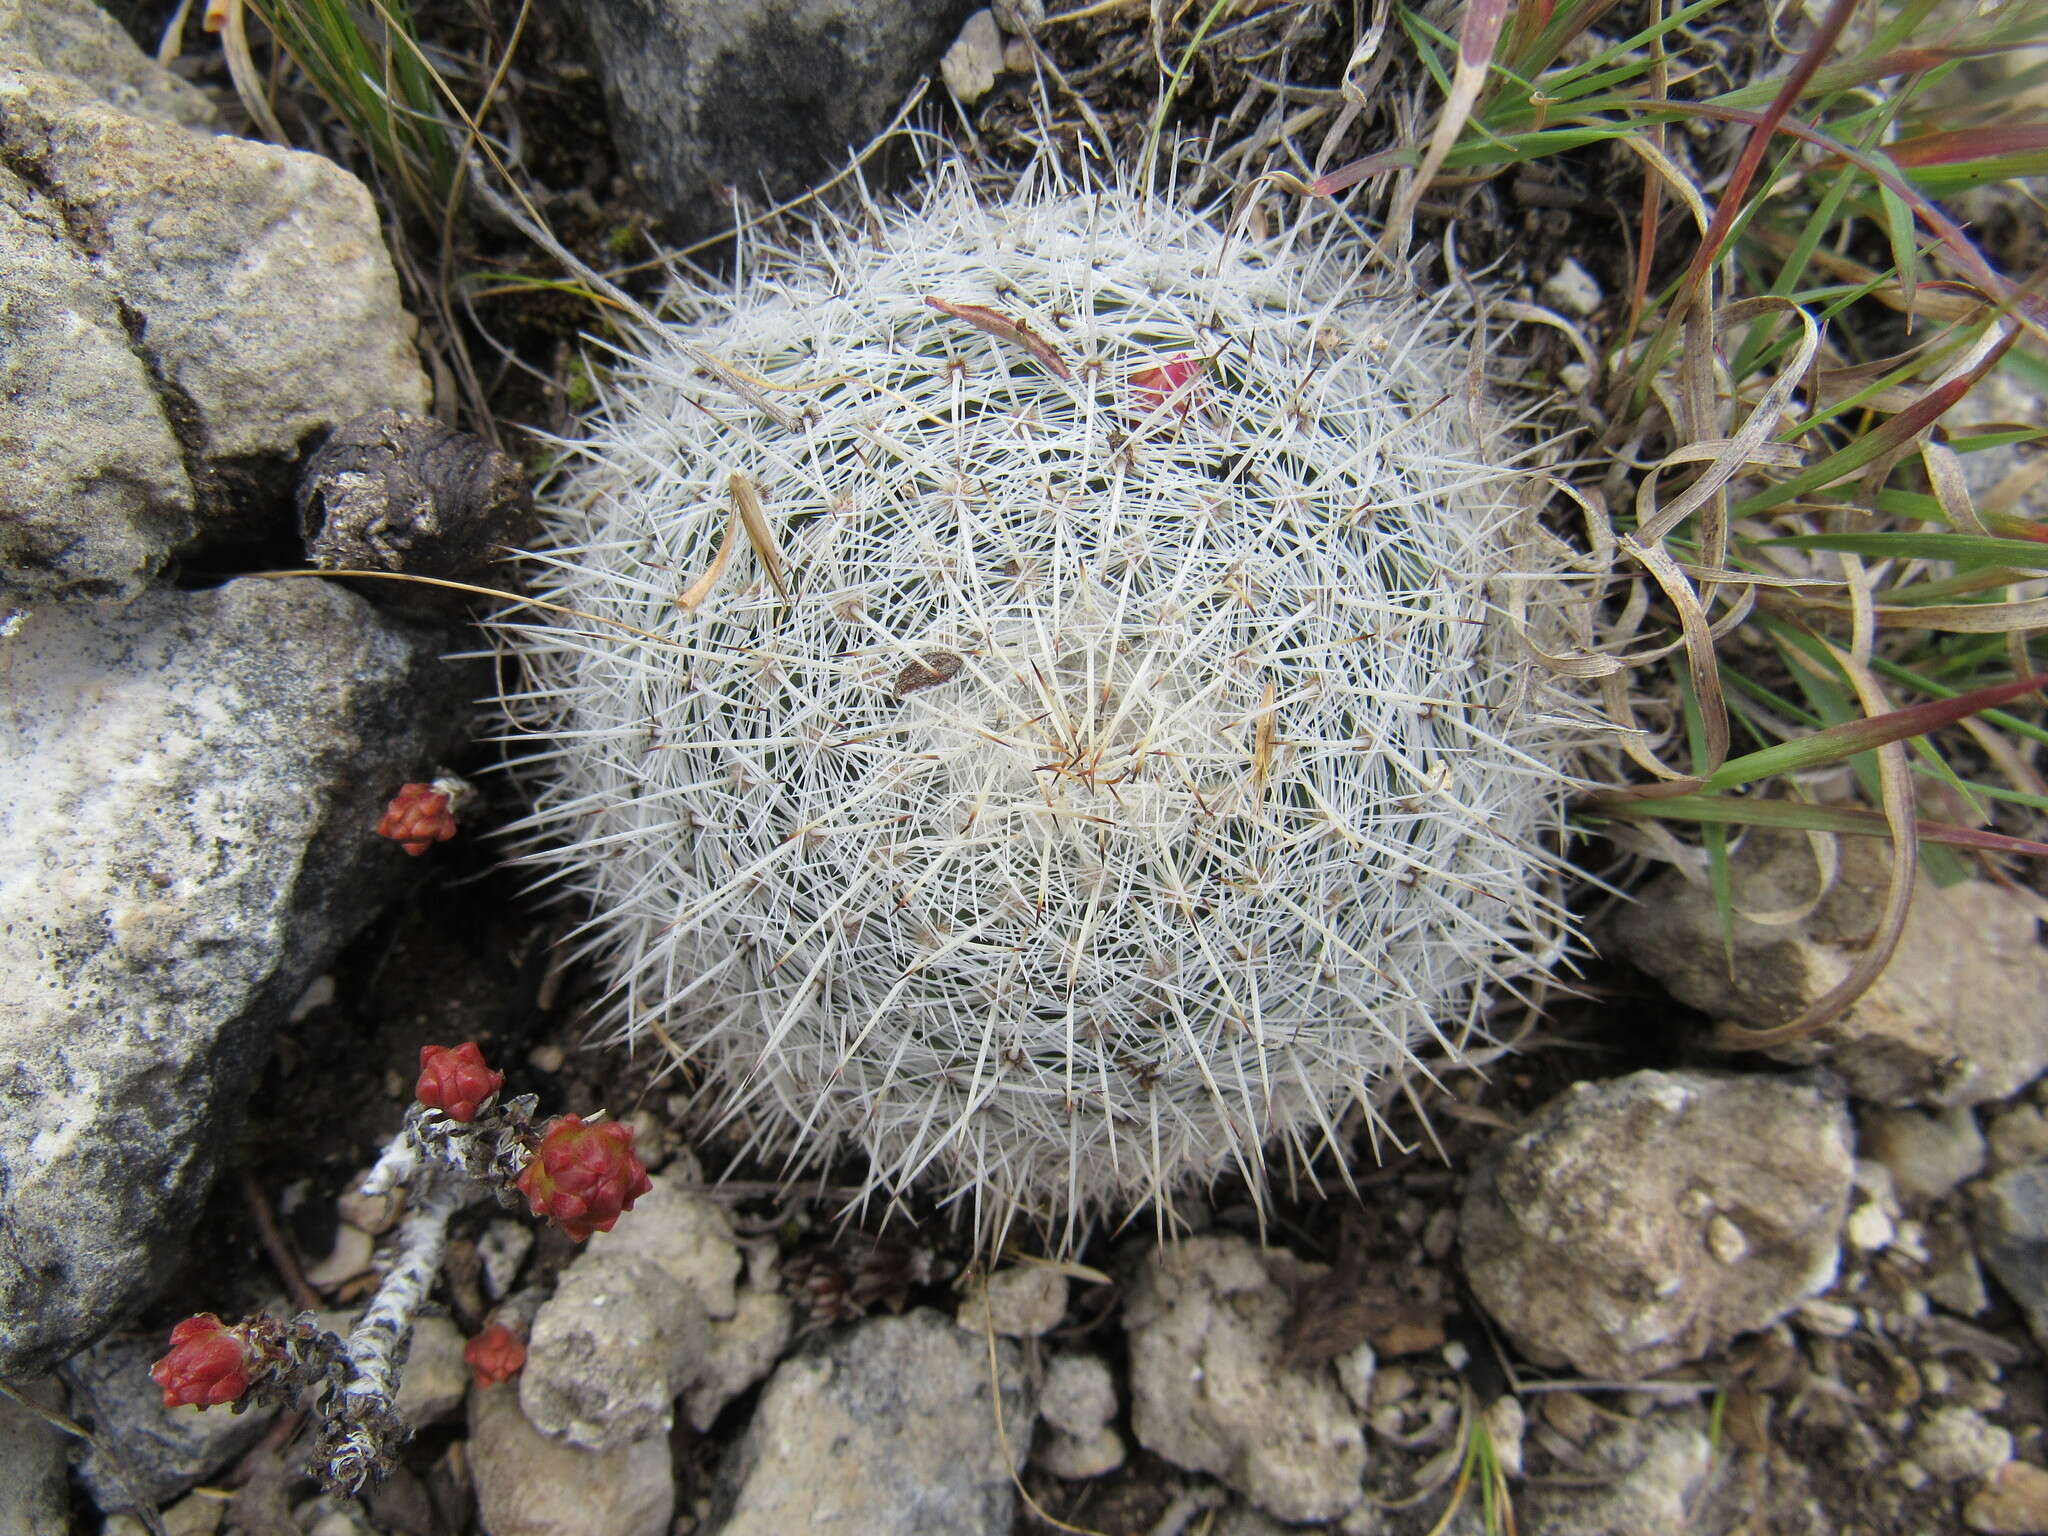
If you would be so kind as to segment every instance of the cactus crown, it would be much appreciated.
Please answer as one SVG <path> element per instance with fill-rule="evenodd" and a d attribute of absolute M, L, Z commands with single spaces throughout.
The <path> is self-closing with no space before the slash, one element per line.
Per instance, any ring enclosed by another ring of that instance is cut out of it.
<path fill-rule="evenodd" d="M 1483 998 L 1551 960 L 1568 937 L 1553 843 L 1589 720 L 1518 645 L 1512 616 L 1558 612 L 1563 578 L 1542 571 L 1517 513 L 1505 431 L 1476 391 L 1482 347 L 1458 293 L 1418 302 L 1370 279 L 1354 232 L 1325 212 L 1263 236 L 1116 186 L 1076 187 L 1043 162 L 991 207 L 958 166 L 939 166 L 919 199 L 785 252 L 749 245 L 730 289 L 679 286 L 667 322 L 622 353 L 553 493 L 549 547 L 534 557 L 542 596 L 585 617 L 504 626 L 527 671 L 514 710 L 539 794 L 526 852 L 591 912 L 581 940 L 609 966 L 611 1025 L 627 1041 L 659 1028 L 767 1151 L 805 1164 L 856 1148 L 882 1197 L 924 1176 L 969 1205 L 986 1240 L 1022 1213 L 1071 1244 L 1096 1212 L 1135 1209 L 1235 1169 L 1263 1193 L 1269 1147 L 1304 1167 L 1355 1106 L 1377 1130 L 1376 1091 L 1392 1074 L 1480 1038 Z M 757 489 L 767 537 L 736 538 L 734 504 Z"/>

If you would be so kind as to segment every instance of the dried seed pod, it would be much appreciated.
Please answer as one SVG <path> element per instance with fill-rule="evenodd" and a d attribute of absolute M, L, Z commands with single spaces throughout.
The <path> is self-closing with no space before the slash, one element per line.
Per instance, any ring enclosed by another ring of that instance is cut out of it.
<path fill-rule="evenodd" d="M 363 414 L 339 426 L 303 468 L 295 498 L 311 563 L 324 569 L 389 571 L 454 579 L 469 578 L 505 549 L 518 543 L 531 504 L 525 475 L 515 460 L 474 434 L 455 431 L 438 421 L 387 408 Z"/>
<path fill-rule="evenodd" d="M 964 661 L 958 653 L 944 650 L 929 650 L 922 653 L 917 660 L 903 667 L 892 682 L 891 693 L 899 701 L 914 691 L 944 683 L 958 674 Z"/>

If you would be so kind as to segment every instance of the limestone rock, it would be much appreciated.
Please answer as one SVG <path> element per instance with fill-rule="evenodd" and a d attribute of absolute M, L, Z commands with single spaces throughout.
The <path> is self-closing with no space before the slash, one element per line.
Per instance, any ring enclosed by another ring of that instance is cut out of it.
<path fill-rule="evenodd" d="M 2041 945 L 2031 904 L 1987 882 L 1969 882 L 1943 891 L 1922 875 L 1895 957 L 1869 992 L 1840 1018 L 1808 1039 L 1770 1049 L 1767 1054 L 1795 1064 L 1823 1064 L 1845 1078 L 1854 1097 L 1883 1105 L 1971 1105 L 2006 1097 L 2048 1069 L 2048 948 Z M 1610 926 L 1620 952 L 1690 1007 L 1754 1028 L 1783 1023 L 1845 976 L 1875 931 L 1886 882 L 1886 853 L 1876 839 L 1840 838 L 1840 878 L 1812 912 L 1796 924 L 1761 923 L 1739 915 L 1791 913 L 1812 897 L 1820 876 L 1804 838 L 1752 834 L 1732 860 L 1736 917 L 1732 976 L 1711 894 L 1671 873 L 1654 882 Z"/>
<path fill-rule="evenodd" d="M 438 634 L 396 627 L 359 598 L 323 582 L 244 580 L 207 592 L 152 591 L 122 610 L 46 607 L 0 644 L 9 714 L 0 747 L 0 1083 L 0 1182 L 7 1190 L 6 1242 L 0 1245 L 0 1375 L 45 1370 L 141 1306 L 173 1264 L 252 1080 L 293 1000 L 409 872 L 404 855 L 368 834 L 392 786 L 420 773 L 461 729 L 468 674 L 441 662 Z"/>
<path fill-rule="evenodd" d="M 1969 1107 L 1956 1106 L 1933 1112 L 1904 1108 L 1871 1107 L 1859 1117 L 1862 1152 L 1889 1169 L 1895 1189 L 1902 1198 L 1925 1201 L 1940 1200 L 1962 1182 L 1978 1174 L 1985 1164 L 1986 1144 Z"/>
<path fill-rule="evenodd" d="M 612 1231 L 593 1234 L 586 1249 L 592 1255 L 646 1260 L 660 1269 L 674 1284 L 693 1292 L 706 1315 L 716 1320 L 732 1317 L 736 1306 L 735 1282 L 744 1262 L 724 1208 L 704 1195 L 683 1189 L 672 1174 L 652 1175 L 650 1192 L 636 1200 L 630 1221 L 622 1220 Z"/>
<path fill-rule="evenodd" d="M 1983 1263 L 2019 1304 L 2038 1343 L 2048 1350 L 2048 1159 L 2007 1169 L 1973 1189 L 1973 1223 Z"/>
<path fill-rule="evenodd" d="M 1274 1517 L 1297 1522 L 1337 1518 L 1359 1502 L 1366 1454 L 1358 1417 L 1329 1367 L 1291 1368 L 1280 1363 L 1292 1299 L 1278 1278 L 1286 1260 L 1236 1236 L 1196 1238 L 1152 1252 L 1142 1264 L 1126 1304 L 1134 1435 L 1147 1449 L 1186 1469 L 1210 1472 Z"/>
<path fill-rule="evenodd" d="M 604 1451 L 665 1433 L 672 1423 L 674 1402 L 699 1366 L 709 1346 L 707 1321 L 697 1297 L 645 1258 L 585 1252 L 563 1272 L 554 1295 L 541 1307 L 529 1338 L 527 1362 L 517 1381 L 525 1417 L 542 1431 L 588 1449 Z"/>
<path fill-rule="evenodd" d="M 126 113 L 208 130 L 219 115 L 206 94 L 150 58 L 94 0 L 0 0 L 0 68 L 24 68 L 71 77 L 88 86 L 100 100 Z"/>
<path fill-rule="evenodd" d="M 0 597 L 24 603 L 65 595 L 127 599 L 193 536 L 232 541 L 277 531 L 293 462 L 313 437 L 377 405 L 424 410 L 428 392 L 368 191 L 325 158 L 190 130 L 164 118 L 121 109 L 80 79 L 30 66 L 18 41 L 0 55 L 0 297 L 9 325 L 0 382 L 12 404 L 0 425 Z"/>
<path fill-rule="evenodd" d="M 1537 1110 L 1525 1130 L 1490 1149 L 1472 1170 L 1462 1215 L 1464 1266 L 1475 1296 L 1538 1363 L 1567 1362 L 1591 1378 L 1637 1379 L 1707 1354 L 1738 1333 L 1766 1326 L 1832 1282 L 1853 1171 L 1847 1108 L 1819 1087 L 1788 1080 L 1645 1071 L 1602 1083 L 1580 1083 Z"/>
<path fill-rule="evenodd" d="M 1122 1465 L 1126 1454 L 1122 1437 L 1112 1425 L 1119 1404 L 1110 1367 L 1093 1354 L 1061 1354 L 1048 1365 L 1041 1393 L 1041 1414 L 1052 1431 L 1034 1455 L 1038 1463 L 1059 1478 L 1080 1479 L 1104 1475 Z"/>
<path fill-rule="evenodd" d="M 489 1536 L 668 1536 L 675 1505 L 674 1475 L 666 1437 L 655 1436 L 598 1453 L 543 1435 L 524 1417 L 515 1387 L 505 1384 L 470 1394 L 468 1456 L 482 1530 Z"/>
<path fill-rule="evenodd" d="M 1065 1314 L 1068 1295 L 1068 1279 L 1059 1270 L 1043 1265 L 1018 1265 L 999 1270 L 968 1285 L 955 1318 L 959 1327 L 978 1334 L 991 1327 L 1000 1336 L 1018 1338 L 1040 1336 L 1058 1325 Z"/>
<path fill-rule="evenodd" d="M 749 1288 L 740 1290 L 732 1316 L 711 1321 L 709 1348 L 682 1400 L 688 1421 L 701 1432 L 708 1431 L 728 1403 L 769 1374 L 787 1344 L 794 1328 L 794 1309 L 789 1299 L 774 1291 Z"/>
<path fill-rule="evenodd" d="M 720 1505 L 730 1512 L 719 1536 L 779 1536 L 798 1531 L 888 1532 L 892 1536 L 1008 1536 L 1016 1507 L 1011 1474 L 1031 1441 L 1036 1411 L 1010 1343 L 999 1344 L 1003 1427 L 1012 1461 L 1006 1466 L 997 1433 L 985 1343 L 969 1337 L 938 1312 L 921 1308 L 903 1316 L 869 1319 L 783 1361 L 764 1391 L 750 1427 L 720 1475 Z"/>

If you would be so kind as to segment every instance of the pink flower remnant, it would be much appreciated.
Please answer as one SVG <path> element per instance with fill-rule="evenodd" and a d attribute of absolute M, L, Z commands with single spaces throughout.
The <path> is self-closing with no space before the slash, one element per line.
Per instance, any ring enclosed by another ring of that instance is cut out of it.
<path fill-rule="evenodd" d="M 1142 409 L 1147 413 L 1165 403 L 1206 368 L 1206 358 L 1182 353 L 1161 365 L 1133 371 L 1127 379 Z M 1198 399 L 1199 389 L 1189 389 L 1174 401 L 1172 409 L 1178 415 L 1185 417 Z"/>

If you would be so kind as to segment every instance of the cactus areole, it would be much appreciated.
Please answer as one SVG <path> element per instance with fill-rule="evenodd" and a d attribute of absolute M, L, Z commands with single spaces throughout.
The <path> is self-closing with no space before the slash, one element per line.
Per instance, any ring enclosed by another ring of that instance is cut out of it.
<path fill-rule="evenodd" d="M 960 1202 L 987 1241 L 1021 1216 L 1066 1245 L 1089 1225 L 1234 1172 L 1262 1195 L 1271 1162 L 1344 1146 L 1397 1074 L 1481 1040 L 1486 1000 L 1551 960 L 1567 938 L 1555 841 L 1590 721 L 1521 643 L 1573 596 L 1528 539 L 1510 438 L 1477 389 L 1485 341 L 1457 292 L 1426 304 L 1374 277 L 1357 234 L 1325 210 L 1266 234 L 1115 187 L 1075 188 L 1042 164 L 995 203 L 945 166 L 918 200 L 784 253 L 750 246 L 730 290 L 679 289 L 662 324 L 607 361 L 601 400 L 550 492 L 550 542 L 533 564 L 557 617 L 503 626 L 526 677 L 507 701 L 539 799 L 524 851 L 590 913 L 580 939 L 607 966 L 617 1036 L 670 1043 L 763 1152 L 803 1165 L 860 1152 L 877 1193 L 926 1186 Z"/>

